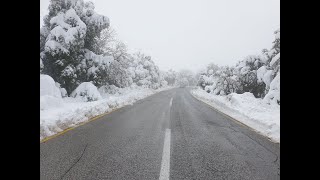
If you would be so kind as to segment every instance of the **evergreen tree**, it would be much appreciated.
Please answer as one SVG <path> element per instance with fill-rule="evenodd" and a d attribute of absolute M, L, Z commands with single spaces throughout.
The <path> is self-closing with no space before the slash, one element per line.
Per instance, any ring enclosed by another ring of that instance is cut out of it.
<path fill-rule="evenodd" d="M 57 82 L 60 83 L 62 87 L 66 89 L 69 95 L 81 82 L 96 80 L 95 85 L 99 85 L 99 81 L 95 77 L 100 78 L 99 73 L 92 75 L 92 72 L 96 73 L 96 69 L 100 72 L 105 70 L 108 68 L 103 66 L 108 66 L 112 60 L 109 58 L 104 58 L 97 56 L 95 56 L 97 52 L 93 45 L 96 41 L 95 39 L 100 36 L 100 32 L 109 26 L 109 19 L 94 12 L 94 6 L 92 2 L 85 2 L 82 0 L 51 0 L 48 8 L 49 12 L 44 18 L 44 25 L 41 29 L 40 36 L 40 52 L 44 67 L 42 72 L 49 75 Z M 97 57 L 98 60 L 87 59 L 89 53 L 90 57 Z M 95 55 L 91 55 L 90 52 L 91 52 Z"/>

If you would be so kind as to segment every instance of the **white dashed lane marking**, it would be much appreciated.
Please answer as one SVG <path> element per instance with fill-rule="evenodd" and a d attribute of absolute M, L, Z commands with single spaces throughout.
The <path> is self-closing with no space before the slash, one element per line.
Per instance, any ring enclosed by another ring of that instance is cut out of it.
<path fill-rule="evenodd" d="M 164 144 L 163 148 L 163 152 L 161 164 L 161 167 L 159 180 L 169 180 L 170 172 L 170 145 L 171 133 L 171 129 L 166 129 L 165 134 Z"/>

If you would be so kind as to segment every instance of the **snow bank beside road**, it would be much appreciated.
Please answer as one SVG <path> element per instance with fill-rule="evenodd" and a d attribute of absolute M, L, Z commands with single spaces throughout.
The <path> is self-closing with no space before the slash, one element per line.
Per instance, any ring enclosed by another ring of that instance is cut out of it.
<path fill-rule="evenodd" d="M 135 87 L 136 88 L 126 88 L 122 89 L 122 93 L 117 95 L 104 95 L 105 98 L 97 101 L 88 102 L 84 102 L 79 99 L 69 97 L 65 98 L 61 98 L 63 102 L 55 103 L 51 106 L 47 105 L 46 108 L 40 108 L 40 141 L 46 137 L 51 136 L 60 132 L 68 128 L 73 127 L 81 123 L 89 120 L 94 117 L 111 111 L 118 108 L 122 107 L 126 105 L 132 104 L 138 100 L 142 99 L 155 93 L 165 90 L 170 89 L 170 87 L 163 88 L 155 90 Z"/>
<path fill-rule="evenodd" d="M 252 93 L 247 93 L 239 94 L 233 93 L 227 96 L 221 96 L 210 94 L 200 89 L 191 90 L 191 94 L 193 94 L 196 98 L 205 102 L 222 112 L 228 115 L 252 128 L 275 141 L 280 143 L 280 106 L 275 104 L 268 105 L 266 102 L 261 99 L 255 98 Z"/>

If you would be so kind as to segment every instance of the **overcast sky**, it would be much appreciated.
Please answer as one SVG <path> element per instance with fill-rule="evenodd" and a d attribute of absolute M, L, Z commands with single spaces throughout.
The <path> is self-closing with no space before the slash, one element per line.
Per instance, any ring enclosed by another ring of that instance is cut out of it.
<path fill-rule="evenodd" d="M 204 67 L 209 63 L 213 62 L 219 65 L 233 65 L 238 61 L 248 55 L 255 54 L 259 54 L 263 48 L 270 48 L 271 44 L 274 39 L 273 32 L 280 27 L 280 0 L 92 0 L 98 13 L 105 15 L 110 19 L 110 24 L 117 32 L 119 38 L 128 45 L 131 52 L 139 50 L 151 56 L 160 69 L 167 70 L 171 68 L 176 70 L 185 69 L 190 69 L 196 71 Z M 40 16 L 46 15 L 49 0 L 40 0 Z"/>

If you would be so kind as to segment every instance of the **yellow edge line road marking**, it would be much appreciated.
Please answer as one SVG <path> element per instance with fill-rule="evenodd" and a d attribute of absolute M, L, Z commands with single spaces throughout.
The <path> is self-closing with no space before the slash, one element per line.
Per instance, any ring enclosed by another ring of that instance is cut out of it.
<path fill-rule="evenodd" d="M 199 99 L 194 95 L 190 92 L 191 95 L 197 100 L 206 104 L 211 108 L 215 110 L 224 116 L 230 119 L 239 124 L 249 128 L 250 129 L 259 134 L 265 137 L 270 141 L 274 143 L 280 144 L 281 143 L 277 142 L 269 137 L 263 134 L 247 125 L 236 119 L 232 117 L 217 109 L 208 103 Z"/>
<path fill-rule="evenodd" d="M 66 129 L 51 136 L 49 136 L 41 140 L 40 143 L 43 143 L 49 140 L 61 135 L 66 133 L 67 132 L 83 125 L 95 120 L 99 119 L 101 117 L 111 113 L 121 108 L 117 108 L 113 110 L 112 111 L 101 114 L 91 118 L 89 120 L 82 122 L 78 124 L 73 127 L 66 128 Z"/>

